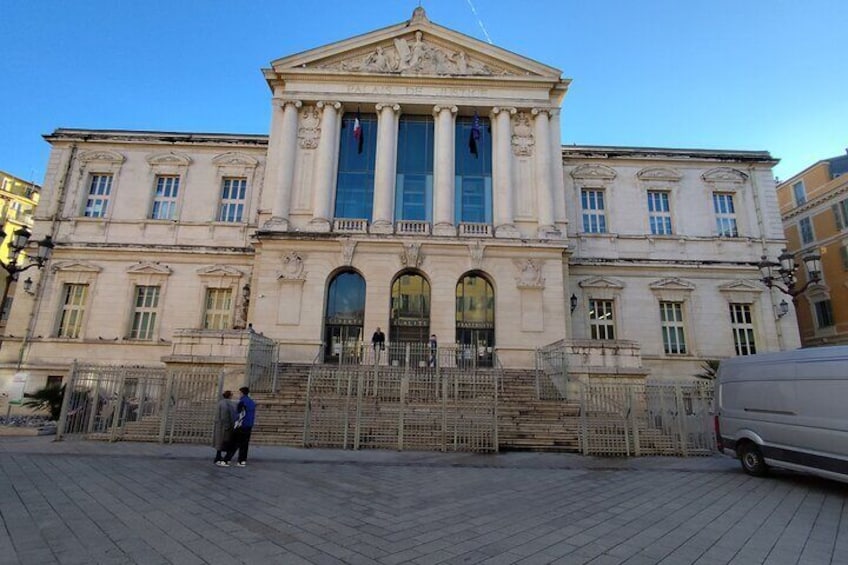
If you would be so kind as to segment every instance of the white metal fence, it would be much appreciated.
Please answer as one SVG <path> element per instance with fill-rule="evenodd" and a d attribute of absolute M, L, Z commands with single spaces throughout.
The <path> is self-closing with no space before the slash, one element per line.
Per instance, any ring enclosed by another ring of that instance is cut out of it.
<path fill-rule="evenodd" d="M 368 448 L 484 452 L 497 451 L 497 373 L 482 374 L 452 370 L 414 370 L 392 367 L 332 367 L 315 365 L 309 375 L 303 444 L 308 447 L 347 448 L 357 449 Z"/>
<path fill-rule="evenodd" d="M 592 382 L 580 384 L 580 402 L 581 406 L 580 429 L 581 448 L 583 453 L 589 455 L 706 455 L 714 452 L 715 440 L 713 425 L 713 381 L 666 383 L 661 382 L 631 383 Z"/>
<path fill-rule="evenodd" d="M 66 437 L 80 437 L 89 439 L 185 442 L 210 442 L 215 408 L 222 391 L 225 373 L 216 367 L 196 367 L 189 370 L 171 371 L 161 368 L 74 364 L 66 386 L 62 410 L 57 429 L 57 440 Z"/>

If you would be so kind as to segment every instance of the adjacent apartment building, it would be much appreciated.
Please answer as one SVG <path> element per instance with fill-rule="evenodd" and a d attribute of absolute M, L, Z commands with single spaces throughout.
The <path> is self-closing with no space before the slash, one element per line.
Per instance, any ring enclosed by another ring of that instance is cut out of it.
<path fill-rule="evenodd" d="M 0 261 L 8 265 L 12 259 L 12 252 L 9 244 L 15 231 L 24 228 L 32 231 L 34 222 L 34 210 L 38 203 L 40 195 L 40 186 L 0 170 L 0 225 L 5 236 L 0 244 Z M 16 281 L 10 279 L 7 275 L 7 271 L 3 269 L 0 273 L 0 295 L 6 298 L 0 306 L 0 331 L 4 328 L 16 293 Z M 26 253 L 21 253 L 16 257 L 18 264 L 26 264 Z"/>
<path fill-rule="evenodd" d="M 263 72 L 273 113 L 269 135 L 255 135 L 58 129 L 45 137 L 52 147 L 34 239 L 52 234 L 57 247 L 32 296 L 14 307 L 0 354 L 0 375 L 26 372 L 35 385 L 65 373 L 75 359 L 147 365 L 185 361 L 188 350 L 199 361 L 227 360 L 229 338 L 251 328 L 278 341 L 283 360 L 336 362 L 350 344 L 366 344 L 376 327 L 384 328 L 388 342 L 424 343 L 435 333 L 439 343 L 459 345 L 485 363 L 532 369 L 536 348 L 556 342 L 569 350 L 569 370 L 576 379 L 598 374 L 640 378 L 685 378 L 698 373 L 703 360 L 797 347 L 795 315 L 775 316 L 779 295 L 760 284 L 757 263 L 762 255 L 776 257 L 785 245 L 772 171 L 776 161 L 768 152 L 631 147 L 561 146 L 560 112 L 570 84 L 560 70 L 437 25 L 418 7 L 409 21 L 275 60 Z"/>
<path fill-rule="evenodd" d="M 777 186 L 781 215 L 788 244 L 787 249 L 798 257 L 816 250 L 821 256 L 822 281 L 813 285 L 796 300 L 800 337 L 804 346 L 848 344 L 848 149 L 847 154 L 819 161 Z M 802 283 L 806 273 L 801 273 Z"/>

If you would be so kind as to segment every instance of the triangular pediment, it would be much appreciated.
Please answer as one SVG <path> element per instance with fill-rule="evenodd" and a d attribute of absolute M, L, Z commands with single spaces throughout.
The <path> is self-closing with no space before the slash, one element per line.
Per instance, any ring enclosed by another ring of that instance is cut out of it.
<path fill-rule="evenodd" d="M 654 282 L 649 285 L 649 289 L 656 291 L 661 290 L 690 291 L 694 290 L 695 286 L 688 282 L 675 277 L 672 277 L 659 280 Z"/>
<path fill-rule="evenodd" d="M 600 276 L 592 277 L 578 282 L 578 285 L 582 288 L 594 288 L 617 289 L 624 289 L 624 283 L 612 278 Z"/>
<path fill-rule="evenodd" d="M 423 8 L 415 8 L 410 20 L 352 38 L 273 61 L 271 69 L 266 69 L 266 78 L 271 81 L 293 73 L 314 74 L 346 74 L 485 78 L 517 77 L 559 82 L 563 73 L 559 70 L 433 23 L 427 17 Z"/>
<path fill-rule="evenodd" d="M 94 264 L 82 261 L 70 260 L 62 261 L 54 262 L 51 266 L 51 270 L 54 272 L 73 272 L 94 273 L 98 273 L 102 271 L 102 268 Z"/>
<path fill-rule="evenodd" d="M 725 284 L 724 284 L 719 287 L 719 291 L 724 292 L 752 292 L 759 293 L 763 291 L 763 287 L 758 283 L 742 279 L 738 279 Z"/>
<path fill-rule="evenodd" d="M 140 262 L 129 267 L 126 272 L 129 274 L 140 275 L 170 275 L 172 272 L 170 268 L 155 262 L 143 261 L 145 262 Z"/>
<path fill-rule="evenodd" d="M 196 271 L 199 276 L 206 277 L 224 277 L 239 278 L 245 275 L 243 272 L 230 266 L 220 265 L 214 265 L 201 268 Z"/>

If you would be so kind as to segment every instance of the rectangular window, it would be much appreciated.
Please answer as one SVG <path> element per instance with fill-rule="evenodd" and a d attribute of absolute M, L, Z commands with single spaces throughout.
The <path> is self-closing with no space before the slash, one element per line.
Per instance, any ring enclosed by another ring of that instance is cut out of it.
<path fill-rule="evenodd" d="M 377 123 L 376 114 L 362 114 L 358 113 L 344 113 L 339 144 L 339 159 L 335 203 L 334 217 L 339 218 L 372 220 L 373 196 L 375 177 Z M 356 127 L 356 120 L 360 121 L 358 133 Z"/>
<path fill-rule="evenodd" d="M 843 270 L 848 271 L 848 243 L 840 248 L 840 253 L 842 262 Z"/>
<path fill-rule="evenodd" d="M 90 181 L 86 203 L 84 211 L 84 217 L 100 218 L 105 216 L 111 192 L 112 175 L 104 174 L 93 174 Z"/>
<path fill-rule="evenodd" d="M 751 308 L 749 304 L 735 303 L 731 303 L 730 307 L 731 327 L 733 335 L 735 350 L 737 355 L 751 355 L 757 353 L 756 349 Z"/>
<path fill-rule="evenodd" d="M 57 332 L 58 337 L 77 339 L 80 335 L 87 297 L 87 293 L 88 285 L 82 284 L 65 284 L 63 287 L 63 304 Z"/>
<path fill-rule="evenodd" d="M 153 338 L 158 308 L 158 303 L 160 290 L 160 286 L 136 286 L 134 306 L 130 335 L 130 339 L 149 340 Z"/>
<path fill-rule="evenodd" d="M 492 223 L 492 157 L 490 128 L 488 118 L 477 117 L 475 122 L 475 117 L 460 117 L 456 119 L 455 136 L 455 223 Z M 473 135 L 475 142 L 476 154 L 471 151 L 469 145 Z"/>
<path fill-rule="evenodd" d="M 51 387 L 57 387 L 62 385 L 63 380 L 63 376 L 59 375 L 47 375 L 46 387 L 50 388 Z"/>
<path fill-rule="evenodd" d="M 813 242 L 815 238 L 814 237 L 813 228 L 811 220 L 809 217 L 800 219 L 799 224 L 799 228 L 801 239 L 803 244 L 808 244 Z"/>
<path fill-rule="evenodd" d="M 162 220 L 174 220 L 176 217 L 176 209 L 180 180 L 180 176 L 157 176 L 153 206 L 151 214 L 151 219 Z"/>
<path fill-rule="evenodd" d="M 738 237 L 737 224 L 735 214 L 735 209 L 732 194 L 722 193 L 713 193 L 713 201 L 716 220 L 717 235 L 725 237 Z"/>
<path fill-rule="evenodd" d="M 0 321 L 6 322 L 8 319 L 13 302 L 13 297 L 7 296 L 4 301 L 0 310 Z M 8 280 L 6 284 L 9 284 Z"/>
<path fill-rule="evenodd" d="M 840 231 L 848 227 L 848 198 L 847 198 L 832 206 L 836 226 L 836 230 Z"/>
<path fill-rule="evenodd" d="M 422 221 L 432 221 L 432 200 L 434 157 L 434 122 L 431 116 L 401 116 L 398 128 L 395 216 L 397 220 Z"/>
<path fill-rule="evenodd" d="M 687 354 L 684 329 L 682 304 L 677 302 L 660 302 L 661 325 L 664 345 L 664 350 L 666 354 Z"/>
<path fill-rule="evenodd" d="M 658 235 L 668 235 L 672 234 L 670 207 L 669 204 L 669 196 L 667 192 L 653 191 L 647 191 L 648 200 L 649 218 L 651 234 Z"/>
<path fill-rule="evenodd" d="M 583 232 L 587 233 L 606 233 L 607 229 L 606 224 L 604 198 L 604 192 L 601 190 L 582 189 L 581 194 Z"/>
<path fill-rule="evenodd" d="M 222 185 L 221 199 L 218 217 L 218 222 L 241 222 L 244 210 L 246 194 L 246 178 L 223 178 Z"/>
<path fill-rule="evenodd" d="M 211 329 L 215 330 L 230 329 L 231 325 L 232 305 L 232 291 L 228 288 L 208 288 L 206 292 L 203 325 L 203 329 Z"/>
<path fill-rule="evenodd" d="M 799 181 L 793 184 L 793 193 L 796 205 L 799 206 L 806 202 L 806 198 L 805 189 L 803 181 Z"/>
<path fill-rule="evenodd" d="M 832 308 L 832 304 L 829 299 L 825 299 L 814 303 L 818 328 L 824 328 L 833 326 L 834 322 Z"/>
<path fill-rule="evenodd" d="M 590 303 L 589 317 L 591 332 L 591 338 L 597 340 L 615 340 L 613 307 L 614 303 L 610 300 L 598 300 L 592 299 Z"/>

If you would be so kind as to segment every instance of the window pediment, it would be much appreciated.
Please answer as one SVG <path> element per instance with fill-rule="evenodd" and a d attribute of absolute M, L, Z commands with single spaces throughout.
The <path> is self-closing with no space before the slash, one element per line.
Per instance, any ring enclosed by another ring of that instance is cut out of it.
<path fill-rule="evenodd" d="M 235 152 L 229 152 L 215 156 L 212 160 L 213 164 L 219 167 L 225 167 L 244 168 L 248 169 L 257 167 L 260 161 L 246 154 Z"/>
<path fill-rule="evenodd" d="M 573 169 L 570 174 L 574 180 L 592 180 L 594 179 L 607 181 L 611 181 L 615 179 L 617 175 L 614 169 L 603 165 L 593 164 L 584 164 Z"/>
<path fill-rule="evenodd" d="M 72 272 L 77 273 L 98 273 L 102 271 L 102 268 L 94 264 L 80 261 L 69 260 L 67 261 L 60 261 L 52 263 L 51 270 L 54 273 L 61 272 L 68 273 Z"/>
<path fill-rule="evenodd" d="M 243 272 L 235 268 L 220 264 L 204 267 L 199 269 L 195 272 L 201 277 L 240 278 L 244 276 Z"/>
<path fill-rule="evenodd" d="M 186 167 L 191 164 L 191 160 L 188 156 L 172 152 L 167 153 L 158 154 L 147 157 L 147 161 L 151 167 Z"/>
<path fill-rule="evenodd" d="M 169 276 L 173 271 L 168 267 L 155 262 L 143 261 L 145 262 L 140 262 L 127 268 L 126 272 L 131 275 L 156 275 Z"/>
<path fill-rule="evenodd" d="M 107 151 L 90 151 L 80 154 L 78 158 L 81 162 L 89 164 L 99 164 L 120 165 L 127 159 L 122 155 L 113 151 Z"/>
<path fill-rule="evenodd" d="M 659 167 L 650 167 L 640 170 L 637 174 L 637 176 L 640 180 L 649 181 L 679 182 L 682 178 L 682 174 L 675 170 L 669 168 Z"/>
<path fill-rule="evenodd" d="M 694 284 L 676 277 L 670 277 L 653 282 L 648 285 L 650 289 L 660 301 L 680 302 L 684 302 L 695 288 Z"/>
<path fill-rule="evenodd" d="M 582 280 L 578 282 L 578 286 L 585 289 L 612 289 L 619 290 L 624 288 L 624 283 L 612 278 L 597 276 Z"/>
<path fill-rule="evenodd" d="M 741 185 L 745 183 L 748 178 L 748 175 L 736 169 L 728 167 L 717 167 L 704 172 L 701 176 L 704 181 L 710 184 L 721 185 Z"/>
<path fill-rule="evenodd" d="M 744 292 L 759 293 L 763 292 L 763 287 L 759 284 L 748 280 L 738 279 L 722 285 L 718 288 L 720 292 Z"/>

